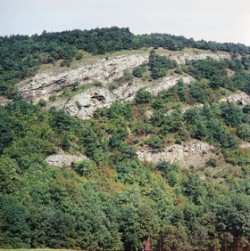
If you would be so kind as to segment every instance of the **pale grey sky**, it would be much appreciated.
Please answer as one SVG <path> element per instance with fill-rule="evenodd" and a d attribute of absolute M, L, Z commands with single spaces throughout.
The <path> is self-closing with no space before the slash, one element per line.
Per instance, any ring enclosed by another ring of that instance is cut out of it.
<path fill-rule="evenodd" d="M 86 29 L 116 26 L 123 27 L 129 27 L 132 32 L 136 34 L 157 32 L 178 35 L 183 35 L 189 38 L 211 40 L 221 42 L 238 42 L 250 45 L 250 0 L 0 0 L 0 35 L 21 34 L 32 34 L 36 33 L 40 34 L 43 30 L 52 31 L 57 31 L 77 29 Z"/>

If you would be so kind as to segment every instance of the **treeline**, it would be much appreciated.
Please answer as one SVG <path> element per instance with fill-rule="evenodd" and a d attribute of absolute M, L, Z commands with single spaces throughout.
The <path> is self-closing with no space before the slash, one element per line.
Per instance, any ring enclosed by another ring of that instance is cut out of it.
<path fill-rule="evenodd" d="M 179 50 L 186 47 L 210 50 L 214 51 L 219 50 L 235 53 L 244 54 L 250 54 L 249 47 L 242 44 L 209 42 L 203 41 L 196 41 L 192 39 L 188 39 L 182 36 L 175 36 L 167 34 L 133 35 L 128 28 L 122 28 L 112 27 L 107 28 L 88 30 L 78 30 L 59 32 L 48 32 L 44 31 L 40 36 L 36 34 L 31 36 L 19 35 L 14 35 L 7 37 L 0 37 L 0 81 L 8 81 L 17 79 L 21 79 L 34 74 L 41 64 L 45 64 L 52 63 L 58 60 L 63 60 L 60 66 L 69 66 L 74 58 L 79 59 L 83 56 L 78 50 L 83 50 L 95 54 L 100 54 L 127 49 L 138 49 L 152 47 L 156 48 L 161 47 L 172 50 Z"/>

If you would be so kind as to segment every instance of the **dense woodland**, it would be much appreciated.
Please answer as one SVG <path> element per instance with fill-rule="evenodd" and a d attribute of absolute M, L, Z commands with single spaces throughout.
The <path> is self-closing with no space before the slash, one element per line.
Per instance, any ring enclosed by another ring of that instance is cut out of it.
<path fill-rule="evenodd" d="M 0 107 L 0 248 L 76 248 L 90 250 L 141 250 L 150 233 L 155 246 L 160 233 L 169 234 L 175 236 L 165 242 L 180 250 L 196 250 L 189 240 L 190 235 L 205 238 L 214 238 L 219 246 L 223 237 L 230 243 L 238 236 L 243 246 L 249 245 L 250 227 L 250 148 L 239 148 L 242 142 L 250 142 L 250 106 L 217 101 L 227 95 L 241 90 L 250 95 L 250 74 L 249 47 L 239 44 L 198 41 L 164 34 L 134 35 L 127 29 L 110 28 L 87 31 L 76 30 L 58 33 L 49 33 L 45 32 L 41 35 L 0 37 L 0 94 L 13 99 L 4 107 Z M 145 47 L 161 47 L 179 51 L 185 47 L 230 51 L 243 56 L 237 59 L 216 61 L 210 58 L 191 62 L 183 66 L 177 66 L 175 62 L 157 54 L 157 50 L 151 52 L 148 65 L 137 66 L 129 75 L 130 78 L 161 78 L 171 71 L 188 73 L 197 80 L 191 84 L 185 86 L 181 80 L 177 85 L 154 96 L 145 89 L 138 90 L 134 101 L 129 103 L 114 103 L 110 108 L 96 111 L 93 119 L 86 121 L 76 119 L 53 107 L 48 110 L 44 109 L 44 101 L 37 104 L 22 99 L 15 88 L 15 82 L 35 73 L 41 64 L 48 64 L 63 58 L 63 64 L 69 64 L 74 57 L 81 57 L 81 50 L 96 54 L 127 49 L 138 49 Z M 155 151 L 159 151 L 171 143 L 181 144 L 191 139 L 203 140 L 215 146 L 216 158 L 212 158 L 201 168 L 182 166 L 177 163 L 161 162 L 156 165 L 139 161 L 136 152 L 138 146 L 148 147 Z M 70 168 L 55 168 L 47 165 L 44 160 L 48 155 L 58 152 L 58 148 L 70 154 L 82 153 L 89 158 L 75 164 Z M 194 106 L 183 113 L 178 108 L 186 105 Z M 209 250 L 210 241 L 203 243 L 203 250 Z M 148 109 L 153 111 L 152 117 L 145 116 Z M 204 104 L 204 107 L 195 107 L 196 104 Z M 235 74 L 228 75 L 229 70 Z"/>

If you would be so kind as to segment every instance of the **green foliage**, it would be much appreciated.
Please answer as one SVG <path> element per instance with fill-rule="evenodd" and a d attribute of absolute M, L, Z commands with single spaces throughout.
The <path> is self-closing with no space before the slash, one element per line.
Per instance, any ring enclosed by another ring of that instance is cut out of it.
<path fill-rule="evenodd" d="M 250 164 L 250 149 L 237 149 L 233 151 L 226 151 L 225 157 L 226 155 L 226 160 L 234 165 L 238 165 L 242 166 L 246 165 L 246 166 Z"/>
<path fill-rule="evenodd" d="M 1 232 L 0 239 L 2 247 L 9 248 L 19 248 L 21 247 L 26 248 L 30 247 L 30 236 L 31 232 L 28 223 L 28 219 L 29 215 L 27 209 L 17 200 L 3 194 L 0 194 L 0 220 L 1 224 L 0 226 Z"/>
<path fill-rule="evenodd" d="M 134 76 L 138 78 L 141 78 L 142 77 L 144 72 L 146 72 L 147 69 L 145 64 L 141 64 L 143 65 L 140 65 L 134 68 L 132 73 L 133 75 Z"/>
<path fill-rule="evenodd" d="M 139 89 L 141 90 L 137 91 L 135 98 L 135 102 L 138 104 L 149 103 L 151 101 L 152 97 L 151 93 L 148 91 L 143 89 Z"/>
<path fill-rule="evenodd" d="M 83 51 L 98 54 L 125 49 L 159 47 L 175 50 L 189 47 L 245 53 L 249 53 L 249 48 L 239 44 L 220 44 L 212 42 L 198 41 L 164 34 L 134 35 L 127 29 L 113 27 L 109 29 L 79 30 L 56 33 L 43 32 L 41 36 L 15 36 L 0 38 L 0 94 L 14 99 L 0 110 L 0 248 L 61 248 L 91 250 L 142 250 L 149 234 L 156 236 L 160 233 L 172 234 L 172 238 L 162 244 L 181 250 L 199 250 L 187 237 L 191 234 L 205 237 L 229 235 L 234 236 L 249 236 L 249 155 L 249 148 L 238 148 L 238 138 L 249 141 L 249 106 L 241 107 L 233 104 L 215 103 L 230 90 L 240 90 L 249 93 L 249 58 L 244 55 L 240 60 L 198 60 L 178 69 L 194 76 L 198 81 L 186 86 L 181 80 L 173 87 L 168 90 L 164 90 L 154 97 L 148 91 L 141 89 L 136 94 L 135 103 L 114 103 L 109 108 L 96 111 L 94 118 L 87 121 L 82 121 L 72 117 L 63 111 L 52 108 L 48 111 L 42 109 L 46 104 L 42 101 L 35 105 L 20 98 L 20 94 L 15 89 L 14 84 L 22 78 L 34 74 L 40 65 L 53 63 L 58 60 L 68 67 L 74 58 L 81 60 Z M 206 165 L 219 168 L 212 170 L 204 166 L 198 169 L 181 166 L 168 162 L 162 162 L 155 164 L 139 161 L 136 151 L 138 146 L 143 149 L 145 143 L 151 148 L 150 152 L 160 152 L 168 144 L 185 142 L 191 138 L 199 139 L 214 144 L 220 153 L 219 157 L 209 159 Z M 135 68 L 133 72 L 125 71 L 122 79 L 116 82 L 130 80 L 134 76 L 144 78 L 151 71 L 153 79 L 164 76 L 168 70 L 176 68 L 176 63 L 151 51 L 149 65 L 142 65 Z M 46 157 L 62 149 L 73 154 L 85 154 L 88 158 L 68 168 L 57 168 L 48 166 L 45 162 Z M 196 102 L 206 103 L 202 108 L 190 108 L 183 114 L 181 109 Z M 70 95 L 81 88 L 76 81 Z M 236 73 L 231 76 L 227 76 L 227 68 Z M 157 240 L 152 237 L 152 249 L 156 246 Z M 223 165 L 223 156 L 227 162 L 227 169 Z M 148 114 L 153 109 L 153 115 Z"/>
<path fill-rule="evenodd" d="M 155 51 L 153 49 L 150 53 L 149 60 L 149 66 L 151 73 L 151 75 L 153 79 L 157 79 L 166 75 L 167 70 L 169 70 L 174 68 L 177 66 L 176 62 L 164 56 L 157 55 Z"/>
<path fill-rule="evenodd" d="M 178 96 L 180 100 L 180 101 L 185 102 L 187 101 L 185 89 L 184 84 L 182 79 L 178 81 L 177 84 L 177 88 Z"/>
<path fill-rule="evenodd" d="M 156 167 L 156 169 L 160 171 L 163 177 L 166 178 L 170 186 L 172 187 L 177 184 L 178 180 L 178 174 L 180 171 L 179 165 L 173 164 L 169 162 L 163 161 L 165 162 L 160 162 Z"/>
<path fill-rule="evenodd" d="M 154 149 L 160 149 L 164 148 L 165 145 L 163 139 L 162 139 L 158 136 L 157 135 L 153 135 L 152 137 L 151 135 L 147 141 L 148 146 Z"/>
<path fill-rule="evenodd" d="M 0 136 L 1 134 L 0 141 L 0 153 L 1 155 L 3 151 L 5 147 L 6 147 L 12 142 L 14 135 L 14 134 L 11 127 L 11 123 L 5 120 L 3 114 L 3 112 L 2 114 L 0 110 Z"/>
<path fill-rule="evenodd" d="M 243 114 L 242 109 L 241 109 L 234 104 L 232 103 L 222 103 L 221 106 L 221 115 L 223 118 L 226 124 L 231 126 L 234 127 L 235 127 L 240 124 L 243 120 L 244 115 Z"/>
<path fill-rule="evenodd" d="M 214 167 L 218 166 L 217 165 L 217 159 L 212 157 L 212 158 L 209 159 L 206 164 L 209 166 Z"/>
<path fill-rule="evenodd" d="M 208 99 L 208 97 L 204 89 L 204 85 L 197 83 L 195 83 L 191 85 L 190 89 L 190 93 L 193 99 L 194 98 L 197 102 L 202 103 L 206 103 L 206 102 Z"/>
<path fill-rule="evenodd" d="M 250 125 L 245 123 L 241 124 L 238 127 L 237 131 L 237 135 L 243 140 L 250 141 Z"/>
<path fill-rule="evenodd" d="M 197 79 L 200 80 L 203 78 L 205 78 L 213 81 L 217 80 L 215 78 L 223 76 L 226 74 L 225 70 L 226 66 L 227 66 L 225 62 L 221 61 L 218 61 L 211 58 L 206 58 L 208 59 L 205 59 L 194 61 L 189 62 L 189 63 L 185 69 L 186 72 L 190 74 Z"/>
<path fill-rule="evenodd" d="M 218 222 L 217 227 L 218 231 L 223 232 L 221 233 L 228 232 L 230 233 L 234 236 L 249 236 L 250 232 L 250 219 L 249 212 L 250 200 L 249 196 L 241 194 L 236 194 L 238 195 L 233 195 L 228 198 L 220 198 L 222 199 L 216 203 L 218 203 L 215 207 Z"/>
<path fill-rule="evenodd" d="M 221 113 L 221 116 L 223 116 L 223 120 L 227 120 L 224 122 L 230 122 L 233 115 L 223 112 L 224 106 L 222 105 L 221 107 L 214 106 L 210 106 L 210 108 L 206 106 L 201 110 L 194 108 L 190 109 L 184 114 L 184 118 L 186 122 L 191 126 L 192 130 L 192 137 L 199 139 L 205 139 L 211 142 L 217 142 L 224 148 L 228 148 L 233 149 L 238 146 L 238 142 L 237 138 L 230 133 L 223 124 L 217 117 L 217 113 Z M 242 111 L 236 108 L 235 112 L 235 116 L 241 118 Z M 220 108 L 223 110 L 221 112 Z M 235 125 L 234 123 L 231 125 Z"/>
<path fill-rule="evenodd" d="M 15 160 L 12 159 L 8 157 L 3 156 L 1 157 L 0 158 L 0 189 L 2 193 L 4 193 L 8 194 L 13 192 L 17 190 L 18 188 L 19 182 L 18 171 L 19 173 L 19 168 Z"/>
<path fill-rule="evenodd" d="M 123 76 L 124 74 L 124 79 L 127 81 L 129 81 L 133 79 L 133 75 L 129 70 L 125 70 Z"/>
<path fill-rule="evenodd" d="M 183 193 L 188 196 L 191 200 L 191 201 L 197 205 L 202 204 L 206 195 L 207 191 L 206 190 L 202 185 L 200 178 L 199 179 L 198 175 L 192 175 L 185 178 L 185 180 L 183 182 Z"/>

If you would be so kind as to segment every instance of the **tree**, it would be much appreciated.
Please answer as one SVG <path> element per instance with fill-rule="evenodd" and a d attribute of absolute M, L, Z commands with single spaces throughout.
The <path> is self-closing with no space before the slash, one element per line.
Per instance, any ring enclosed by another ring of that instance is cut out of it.
<path fill-rule="evenodd" d="M 138 90 L 135 96 L 135 102 L 138 104 L 149 103 L 151 101 L 152 97 L 151 93 L 148 91 L 143 89 L 139 89 L 141 90 Z"/>
<path fill-rule="evenodd" d="M 5 196 L 7 195 L 0 194 L 0 232 L 1 230 L 0 239 L 1 247 L 10 248 L 30 248 L 30 230 L 27 221 L 28 221 L 29 213 L 24 206 L 10 196 Z"/>
<path fill-rule="evenodd" d="M 138 77 L 136 78 L 141 78 L 144 72 L 146 72 L 147 69 L 145 64 L 141 64 L 143 65 L 140 65 L 134 68 L 132 72 L 133 76 Z"/>
<path fill-rule="evenodd" d="M 12 130 L 10 122 L 8 122 L 5 118 L 4 120 L 4 115 L 3 115 L 0 110 L 0 136 L 1 134 L 0 141 L 0 156 L 5 148 L 11 143 L 14 137 L 14 134 Z"/>
<path fill-rule="evenodd" d="M 218 231 L 222 233 L 228 232 L 232 234 L 232 235 L 236 237 L 240 236 L 244 236 L 248 237 L 250 233 L 250 201 L 249 196 L 242 194 L 237 194 L 226 198 L 220 199 L 215 206 L 215 209 L 217 218 L 217 222 L 216 226 Z"/>
<path fill-rule="evenodd" d="M 164 56 L 157 55 L 155 51 L 153 49 L 150 53 L 149 60 L 149 66 L 151 73 L 151 75 L 153 79 L 157 79 L 166 75 L 167 70 L 175 68 L 177 66 L 176 62 Z"/>
<path fill-rule="evenodd" d="M 232 103 L 222 103 L 220 108 L 221 110 L 221 115 L 227 125 L 232 125 L 230 126 L 237 127 L 242 121 L 244 116 L 242 111 L 239 107 Z"/>

